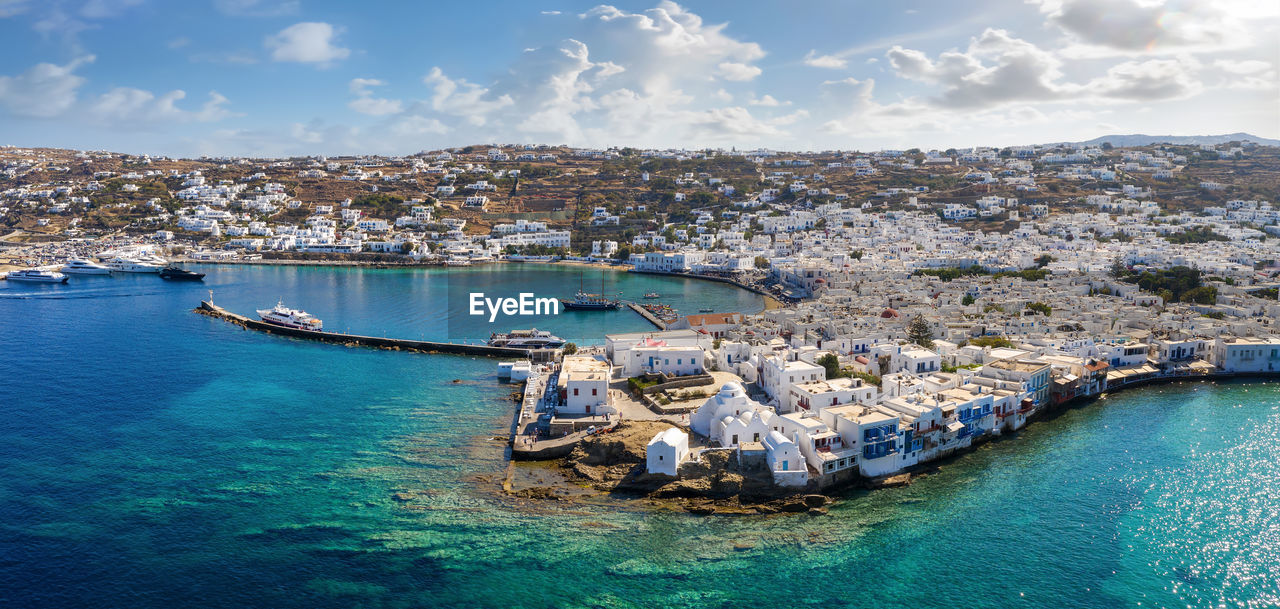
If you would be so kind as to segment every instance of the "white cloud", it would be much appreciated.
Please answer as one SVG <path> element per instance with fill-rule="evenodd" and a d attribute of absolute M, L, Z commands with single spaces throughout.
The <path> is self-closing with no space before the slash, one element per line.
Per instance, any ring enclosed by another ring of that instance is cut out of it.
<path fill-rule="evenodd" d="M 718 67 L 720 76 L 726 80 L 735 81 L 746 81 L 754 79 L 762 73 L 762 69 L 759 67 L 737 62 L 721 62 Z"/>
<path fill-rule="evenodd" d="M 803 64 L 814 67 L 833 69 L 842 69 L 846 67 L 848 63 L 847 59 L 831 55 L 817 55 L 816 50 L 810 50 L 803 59 Z"/>
<path fill-rule="evenodd" d="M 268 37 L 264 40 L 264 46 L 271 51 L 271 56 L 274 61 L 289 62 L 313 63 L 325 65 L 350 56 L 350 49 L 335 45 L 335 39 L 340 31 L 330 24 L 322 22 L 301 22 L 288 27 L 276 34 Z"/>
<path fill-rule="evenodd" d="M 768 93 L 758 98 L 752 97 L 748 102 L 749 105 L 769 107 L 776 107 L 780 106 L 791 105 L 791 101 L 781 102 Z"/>
<path fill-rule="evenodd" d="M 33 117 L 52 117 L 60 115 L 72 107 L 77 101 L 78 90 L 87 80 L 74 73 L 76 69 L 95 60 L 93 55 L 80 57 L 62 66 L 49 63 L 39 63 L 18 76 L 0 76 L 0 103 L 15 115 Z"/>
<path fill-rule="evenodd" d="M 1125 62 L 1109 68 L 1105 75 L 1088 83 L 1084 89 L 1092 95 L 1114 99 L 1136 101 L 1150 101 L 1182 98 L 1198 93 L 1202 87 L 1194 73 L 1195 66 L 1187 61 L 1178 59 L 1154 60 Z"/>
<path fill-rule="evenodd" d="M 1082 45 L 1124 52 L 1153 51 L 1160 52 L 1194 47 L 1211 48 L 1248 44 L 1250 37 L 1246 28 L 1237 17 L 1211 2 L 1155 0 L 1029 0 L 1038 5 L 1048 21 Z M 1089 50 L 1077 50 L 1075 54 L 1087 54 Z"/>
<path fill-rule="evenodd" d="M 171 40 L 167 43 L 168 48 L 173 49 L 177 49 L 185 47 L 191 45 L 191 40 L 186 37 L 178 37 Z"/>
<path fill-rule="evenodd" d="M 150 91 L 127 87 L 117 87 L 98 97 L 89 107 L 89 114 L 102 121 L 114 123 L 200 122 L 211 122 L 234 116 L 225 106 L 229 100 L 215 91 L 210 91 L 208 100 L 197 110 L 183 110 L 176 105 L 187 96 L 183 90 L 174 90 L 158 97 Z"/>
<path fill-rule="evenodd" d="M 392 126 L 392 130 L 397 134 L 411 136 L 438 135 L 449 132 L 449 128 L 437 119 L 431 119 L 419 116 L 409 116 L 399 121 Z"/>
<path fill-rule="evenodd" d="M 403 109 L 402 101 L 383 98 L 374 98 L 370 88 L 385 85 L 383 81 L 376 79 L 357 78 L 350 81 L 348 86 L 350 91 L 357 95 L 356 99 L 348 103 L 348 107 L 357 112 L 373 116 L 378 116 L 401 113 Z"/>
<path fill-rule="evenodd" d="M 1085 100 L 1094 102 L 1121 101 L 1150 101 L 1185 98 L 1203 89 L 1196 74 L 1198 63 L 1192 58 L 1129 61 L 1114 65 L 1102 75 L 1082 84 L 1063 81 L 1062 60 L 1052 53 L 1024 40 L 1013 37 L 1003 30 L 987 29 L 963 51 L 946 51 L 932 59 L 923 52 L 895 46 L 886 53 L 889 63 L 900 77 L 936 85 L 940 90 L 928 100 L 935 107 L 980 110 L 1022 101 L 1061 102 L 1073 100 Z"/>
<path fill-rule="evenodd" d="M 1240 75 L 1251 75 L 1270 70 L 1273 66 L 1269 62 L 1257 60 L 1235 60 L 1221 59 L 1215 61 L 1213 65 L 1217 68 L 1228 73 Z"/>
<path fill-rule="evenodd" d="M 560 15 L 562 11 L 554 10 L 545 10 L 540 12 L 541 15 L 550 16 Z"/>
<path fill-rule="evenodd" d="M 942 89 L 937 101 L 951 107 L 978 107 L 1018 100 L 1048 99 L 1058 94 L 1058 87 L 1054 84 L 1061 76 L 1060 59 L 1026 41 L 1012 37 L 1006 31 L 988 28 L 980 37 L 972 39 L 966 52 L 948 51 L 940 54 L 935 62 L 921 51 L 894 46 L 886 54 L 890 63 L 901 77 L 939 85 Z"/>
<path fill-rule="evenodd" d="M 715 99 L 722 102 L 729 102 L 733 100 L 733 95 L 723 88 L 720 88 L 710 95 Z"/>

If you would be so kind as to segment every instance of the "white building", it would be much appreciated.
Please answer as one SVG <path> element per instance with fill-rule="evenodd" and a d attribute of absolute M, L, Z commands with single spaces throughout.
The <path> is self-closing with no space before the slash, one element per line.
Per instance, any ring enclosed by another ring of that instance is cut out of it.
<path fill-rule="evenodd" d="M 673 476 L 677 475 L 679 463 L 689 455 L 689 442 L 688 435 L 677 428 L 672 427 L 657 434 L 650 440 L 646 447 L 646 471 L 650 474 L 659 474 Z"/>
<path fill-rule="evenodd" d="M 609 414 L 613 412 L 608 390 L 609 363 L 590 356 L 565 356 L 558 382 L 562 405 L 558 409 L 558 413 L 573 414 Z"/>

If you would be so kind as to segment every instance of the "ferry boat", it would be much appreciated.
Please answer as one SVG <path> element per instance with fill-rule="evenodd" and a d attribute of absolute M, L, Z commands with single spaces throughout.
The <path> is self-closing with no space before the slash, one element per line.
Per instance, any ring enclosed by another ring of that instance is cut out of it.
<path fill-rule="evenodd" d="M 189 281 L 202 281 L 206 274 L 183 269 L 179 267 L 169 266 L 161 270 L 159 274 L 160 278 L 168 280 Z"/>
<path fill-rule="evenodd" d="M 60 272 L 36 269 L 19 270 L 11 271 L 6 274 L 6 280 L 13 281 L 39 283 L 66 283 L 69 278 Z"/>
<path fill-rule="evenodd" d="M 540 331 L 535 328 L 528 330 L 513 330 L 507 333 L 493 333 L 487 342 L 489 346 L 527 349 L 557 348 L 566 344 L 564 340 L 551 334 L 547 331 Z"/>
<path fill-rule="evenodd" d="M 302 310 L 296 310 L 285 307 L 281 301 L 271 309 L 257 310 L 261 320 L 266 323 L 296 329 L 318 331 L 322 331 L 322 320 L 318 319 Z"/>
<path fill-rule="evenodd" d="M 611 310 L 619 308 L 620 304 L 618 300 L 611 300 L 602 295 L 596 294 L 591 294 L 579 291 L 573 300 L 560 299 L 562 304 L 566 310 Z"/>
<path fill-rule="evenodd" d="M 162 265 L 158 265 L 151 262 L 138 259 L 128 258 L 115 258 L 106 264 L 111 271 L 131 273 L 159 273 L 162 269 Z"/>
<path fill-rule="evenodd" d="M 70 259 L 61 267 L 60 271 L 65 274 L 90 275 L 109 275 L 111 270 L 107 267 L 87 260 L 79 259 Z"/>

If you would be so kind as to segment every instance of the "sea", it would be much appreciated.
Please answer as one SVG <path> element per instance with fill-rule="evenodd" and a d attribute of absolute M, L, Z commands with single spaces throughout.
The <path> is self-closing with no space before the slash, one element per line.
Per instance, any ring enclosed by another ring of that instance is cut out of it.
<path fill-rule="evenodd" d="M 1280 382 L 1179 383 L 1131 390 L 1068 409 L 954 459 L 904 488 L 843 492 L 827 515 L 703 516 L 660 510 L 618 497 L 583 503 L 511 499 L 501 493 L 505 442 L 514 407 L 491 359 L 317 344 L 250 331 L 192 312 L 203 298 L 246 316 L 281 301 L 320 316 L 328 329 L 394 337 L 479 341 L 487 336 L 449 314 L 459 292 L 512 289 L 569 298 L 581 286 L 634 300 L 651 291 L 681 311 L 760 311 L 762 298 L 732 286 L 696 280 L 547 265 L 497 265 L 443 270 L 201 265 L 205 283 L 171 283 L 146 275 L 78 278 L 61 287 L 0 282 L 0 607 L 246 608 L 582 607 L 1047 608 L 1280 608 Z M 651 326 L 632 311 L 565 313 L 538 326 L 592 344 L 608 333 L 645 331 Z"/>

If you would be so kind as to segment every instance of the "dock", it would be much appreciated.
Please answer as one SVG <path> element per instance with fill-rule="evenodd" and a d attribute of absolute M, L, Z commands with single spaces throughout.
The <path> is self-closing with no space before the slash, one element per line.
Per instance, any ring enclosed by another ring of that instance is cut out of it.
<path fill-rule="evenodd" d="M 665 331 L 667 328 L 667 324 L 640 305 L 634 302 L 627 301 L 625 304 L 634 311 L 653 324 L 658 330 Z"/>
<path fill-rule="evenodd" d="M 195 312 L 227 321 L 248 329 L 289 337 L 330 343 L 426 353 L 441 353 L 500 358 L 523 358 L 535 361 L 553 361 L 557 350 L 545 349 L 533 350 L 475 344 L 454 343 L 366 336 L 354 334 L 296 329 L 267 323 L 230 312 L 208 301 L 202 301 Z"/>

